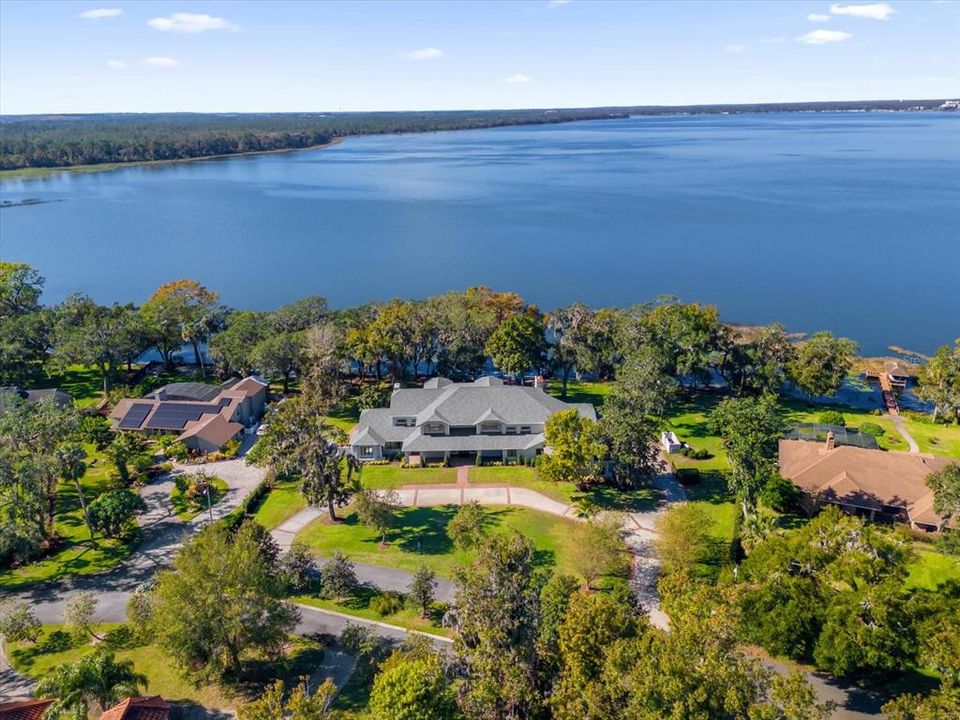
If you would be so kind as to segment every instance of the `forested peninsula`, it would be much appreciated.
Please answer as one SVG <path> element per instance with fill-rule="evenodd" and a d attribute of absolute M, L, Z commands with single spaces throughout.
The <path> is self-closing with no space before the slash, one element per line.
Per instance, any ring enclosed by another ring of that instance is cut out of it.
<path fill-rule="evenodd" d="M 0 170 L 14 170 L 178 160 L 236 154 L 306 148 L 328 144 L 335 138 L 362 135 L 412 133 L 621 118 L 639 115 L 821 111 L 922 110 L 938 108 L 944 100 L 877 101 L 719 105 L 612 107 L 568 109 L 340 113 L 234 113 L 212 114 L 184 113 L 60 115 L 0 115 Z"/>

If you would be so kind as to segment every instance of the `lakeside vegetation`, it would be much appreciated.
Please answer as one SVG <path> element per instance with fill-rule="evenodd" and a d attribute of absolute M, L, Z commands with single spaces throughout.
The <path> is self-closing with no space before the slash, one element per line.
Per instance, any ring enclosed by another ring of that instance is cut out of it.
<path fill-rule="evenodd" d="M 133 163 L 194 159 L 204 157 L 305 148 L 326 145 L 334 139 L 360 135 L 409 133 L 488 128 L 516 125 L 561 123 L 582 120 L 622 118 L 640 115 L 697 114 L 723 114 L 781 112 L 935 109 L 943 100 L 878 101 L 611 107 L 460 111 L 329 113 L 191 113 L 55 115 L 0 115 L 0 179 L 16 177 L 43 177 L 52 168 L 73 168 L 77 173 L 112 169 Z"/>

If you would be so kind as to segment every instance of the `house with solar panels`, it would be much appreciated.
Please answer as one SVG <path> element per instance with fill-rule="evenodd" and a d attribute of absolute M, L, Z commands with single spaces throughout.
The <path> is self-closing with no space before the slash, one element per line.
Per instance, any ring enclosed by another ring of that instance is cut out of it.
<path fill-rule="evenodd" d="M 545 450 L 544 426 L 550 415 L 575 408 L 581 416 L 596 421 L 595 407 L 588 403 L 566 403 L 548 394 L 540 387 L 508 386 L 496 377 L 484 377 L 470 383 L 455 383 L 444 377 L 429 379 L 421 389 L 397 389 L 392 395 L 389 408 L 364 409 L 350 437 L 351 453 L 361 461 L 403 456 L 406 461 L 415 464 L 433 462 L 515 461 L 524 458 L 533 458 Z"/>
<path fill-rule="evenodd" d="M 173 434 L 189 448 L 202 453 L 216 452 L 229 441 L 240 436 L 246 428 L 254 426 L 264 413 L 268 396 L 268 382 L 252 376 L 220 387 L 194 382 L 175 383 L 167 385 L 140 399 L 125 399 L 118 402 L 110 415 L 114 429 L 152 434 Z"/>

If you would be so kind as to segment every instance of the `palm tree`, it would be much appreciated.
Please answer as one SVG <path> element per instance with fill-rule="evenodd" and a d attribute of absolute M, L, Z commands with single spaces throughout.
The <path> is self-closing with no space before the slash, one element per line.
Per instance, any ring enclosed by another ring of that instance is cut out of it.
<path fill-rule="evenodd" d="M 147 677 L 134 671 L 133 662 L 129 660 L 117 661 L 112 652 L 98 651 L 71 664 L 67 663 L 58 665 L 37 685 L 36 697 L 52 697 L 57 701 L 48 709 L 47 717 L 55 718 L 65 713 L 72 720 L 86 720 L 92 703 L 96 703 L 102 710 L 118 702 L 120 698 L 138 695 L 140 687 L 146 688 Z"/>
<path fill-rule="evenodd" d="M 85 473 L 87 468 L 85 461 L 87 454 L 83 447 L 76 443 L 68 443 L 56 448 L 56 454 L 60 475 L 65 481 L 73 482 L 76 488 L 79 500 L 90 535 L 91 544 L 95 549 L 97 546 L 92 525 L 86 503 L 81 480 Z"/>

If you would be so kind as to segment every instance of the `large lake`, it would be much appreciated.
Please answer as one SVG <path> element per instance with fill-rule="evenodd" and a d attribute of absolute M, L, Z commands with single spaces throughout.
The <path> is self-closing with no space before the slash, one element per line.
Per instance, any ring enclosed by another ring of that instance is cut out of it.
<path fill-rule="evenodd" d="M 79 289 L 102 301 L 142 301 L 164 280 L 194 277 L 217 291 L 232 306 L 265 310 L 309 293 L 325 295 L 335 307 L 397 296 L 419 297 L 478 284 L 513 290 L 546 309 L 580 300 L 595 306 L 635 304 L 666 294 L 719 305 L 723 319 L 746 323 L 784 322 L 792 331 L 832 330 L 857 339 L 866 353 L 881 353 L 892 343 L 927 353 L 960 335 L 960 113 L 875 113 L 663 117 L 415 135 L 354 138 L 324 149 L 2 183 L 3 201 L 39 198 L 47 203 L 0 209 L 0 258 L 34 264 L 47 279 L 45 299 L 52 303 Z"/>

